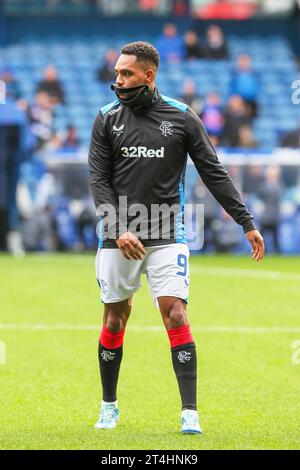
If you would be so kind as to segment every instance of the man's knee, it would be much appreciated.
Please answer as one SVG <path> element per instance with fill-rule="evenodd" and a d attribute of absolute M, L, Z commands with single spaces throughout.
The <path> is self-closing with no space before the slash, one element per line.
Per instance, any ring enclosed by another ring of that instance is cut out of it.
<path fill-rule="evenodd" d="M 112 315 L 108 314 L 105 322 L 104 322 L 107 329 L 111 331 L 116 333 L 124 329 L 124 323 L 122 319 L 122 318 Z"/>
<path fill-rule="evenodd" d="M 177 299 L 170 305 L 169 310 L 169 314 L 168 316 L 169 320 L 168 325 L 168 329 L 173 328 L 174 328 L 187 324 L 188 322 L 187 314 L 185 304 L 181 299 Z"/>
<path fill-rule="evenodd" d="M 125 329 L 127 321 L 131 311 L 131 305 L 123 303 L 122 305 L 118 304 L 106 304 L 104 314 L 104 324 L 110 331 L 114 332 L 118 332 L 121 330 Z"/>

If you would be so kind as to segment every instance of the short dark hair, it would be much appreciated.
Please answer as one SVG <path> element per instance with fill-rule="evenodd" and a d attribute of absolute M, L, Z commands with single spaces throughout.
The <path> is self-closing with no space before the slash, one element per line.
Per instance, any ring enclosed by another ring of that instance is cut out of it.
<path fill-rule="evenodd" d="M 137 41 L 135 42 L 129 43 L 123 46 L 121 50 L 121 54 L 132 55 L 136 56 L 138 62 L 144 62 L 145 64 L 150 62 L 151 64 L 155 65 L 156 69 L 158 68 L 160 59 L 159 54 L 157 50 L 154 46 L 147 42 L 141 41 Z"/>

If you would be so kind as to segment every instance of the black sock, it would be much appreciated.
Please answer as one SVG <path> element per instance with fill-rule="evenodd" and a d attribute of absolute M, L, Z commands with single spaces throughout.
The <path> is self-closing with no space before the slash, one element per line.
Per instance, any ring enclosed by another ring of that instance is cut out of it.
<path fill-rule="evenodd" d="M 111 402 L 116 401 L 117 397 L 116 394 L 119 372 L 121 362 L 123 353 L 123 346 L 115 349 L 106 349 L 99 341 L 98 353 L 100 373 L 102 385 L 103 395 L 103 400 L 107 402 Z"/>
<path fill-rule="evenodd" d="M 197 372 L 197 359 L 195 343 L 192 342 L 171 348 L 173 367 L 177 378 L 182 402 L 182 409 L 187 409 L 196 410 L 197 408 L 196 398 Z"/>

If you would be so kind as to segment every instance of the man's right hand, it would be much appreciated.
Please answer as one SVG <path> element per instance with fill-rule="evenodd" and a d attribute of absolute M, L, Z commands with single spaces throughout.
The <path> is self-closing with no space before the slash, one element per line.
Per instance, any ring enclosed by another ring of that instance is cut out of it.
<path fill-rule="evenodd" d="M 246 233 L 246 237 L 250 243 L 252 247 L 252 259 L 259 261 L 263 259 L 265 250 L 263 238 L 258 230 L 252 230 L 247 232 Z"/>
<path fill-rule="evenodd" d="M 143 260 L 143 255 L 147 254 L 145 249 L 142 243 L 138 239 L 132 232 L 126 232 L 120 236 L 116 241 L 116 243 L 119 248 L 126 259 L 130 260 L 134 259 L 135 260 Z"/>

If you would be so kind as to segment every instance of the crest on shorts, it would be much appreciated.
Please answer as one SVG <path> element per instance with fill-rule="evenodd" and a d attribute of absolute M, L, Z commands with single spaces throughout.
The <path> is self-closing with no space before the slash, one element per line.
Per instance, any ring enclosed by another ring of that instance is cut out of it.
<path fill-rule="evenodd" d="M 165 136 L 172 135 L 174 131 L 174 127 L 173 124 L 168 121 L 162 121 L 162 122 L 159 128 L 161 131 L 163 136 Z"/>
<path fill-rule="evenodd" d="M 178 359 L 180 363 L 185 363 L 190 361 L 191 359 L 191 353 L 189 352 L 184 351 L 180 351 L 178 354 Z"/>
<path fill-rule="evenodd" d="M 103 350 L 103 352 L 101 354 L 102 359 L 107 362 L 110 361 L 112 361 L 115 357 L 115 353 L 111 352 L 112 351 Z"/>
<path fill-rule="evenodd" d="M 102 279 L 100 279 L 100 286 L 103 294 L 106 295 L 107 295 L 108 291 L 108 287 L 106 282 Z"/>

